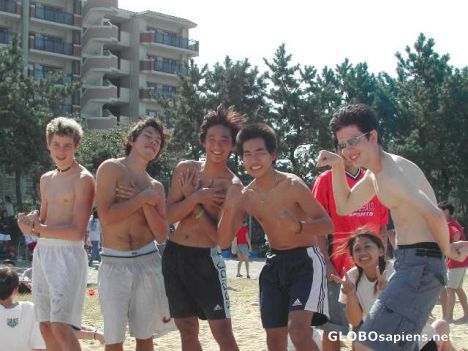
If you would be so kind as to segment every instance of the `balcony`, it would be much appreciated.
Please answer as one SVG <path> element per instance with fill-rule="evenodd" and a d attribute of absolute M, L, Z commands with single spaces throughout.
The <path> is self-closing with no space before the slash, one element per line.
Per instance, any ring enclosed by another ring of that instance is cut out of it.
<path fill-rule="evenodd" d="M 113 116 L 108 116 L 110 117 L 87 117 L 86 120 L 89 129 L 106 129 L 115 128 L 117 125 L 117 117 Z"/>
<path fill-rule="evenodd" d="M 74 47 L 71 43 L 67 43 L 42 37 L 34 37 L 32 41 L 31 49 L 33 49 L 50 52 L 57 54 L 67 55 L 72 56 L 74 55 Z"/>
<path fill-rule="evenodd" d="M 83 47 L 87 46 L 89 41 L 100 41 L 104 42 L 109 41 L 119 41 L 119 28 L 114 25 L 107 24 L 105 25 L 88 27 L 85 32 L 83 36 Z"/>
<path fill-rule="evenodd" d="M 182 75 L 186 74 L 186 69 L 181 64 L 156 61 L 152 60 L 141 60 L 140 63 L 140 71 L 152 71 L 175 75 Z"/>
<path fill-rule="evenodd" d="M 172 87 L 159 86 L 157 87 L 153 87 L 141 88 L 139 94 L 141 100 L 155 100 L 159 98 L 164 98 L 169 99 L 173 97 L 175 92 L 173 90 L 172 92 Z"/>
<path fill-rule="evenodd" d="M 35 18 L 62 24 L 71 25 L 71 26 L 75 25 L 74 14 L 64 12 L 54 8 L 47 7 L 36 5 L 35 9 L 33 12 Z"/>
<path fill-rule="evenodd" d="M 83 76 L 86 80 L 93 81 L 93 77 L 91 75 L 94 73 L 95 78 L 102 76 L 104 74 L 110 77 L 117 77 L 127 75 L 130 73 L 130 61 L 122 59 L 114 55 L 108 55 L 104 56 L 89 57 L 85 61 L 83 67 Z M 85 76 L 89 73 L 89 77 Z"/>
<path fill-rule="evenodd" d="M 88 12 L 89 11 L 94 8 L 107 9 L 118 8 L 118 0 L 88 0 L 82 10 L 83 16 L 86 16 Z"/>
<path fill-rule="evenodd" d="M 193 55 L 193 53 L 199 53 L 199 42 L 195 40 L 190 39 L 172 35 L 167 35 L 166 33 L 150 32 L 144 32 L 140 34 L 140 43 L 145 44 L 154 43 L 169 46 L 186 50 L 190 51 Z"/>
<path fill-rule="evenodd" d="M 0 0 L 0 11 L 2 12 L 6 12 L 10 13 L 17 14 L 16 5 L 16 1 L 10 0 Z"/>
<path fill-rule="evenodd" d="M 93 55 L 97 52 L 99 52 L 101 47 L 112 50 L 117 50 L 117 51 L 130 46 L 130 33 L 122 31 L 116 26 L 108 22 L 98 26 L 91 26 L 86 29 L 83 38 L 83 52 Z"/>
<path fill-rule="evenodd" d="M 130 100 L 130 92 L 128 88 L 119 87 L 112 85 L 107 86 L 95 86 L 86 88 L 82 96 L 81 101 L 81 106 L 84 107 L 87 103 L 112 104 L 119 104 L 128 103 Z"/>

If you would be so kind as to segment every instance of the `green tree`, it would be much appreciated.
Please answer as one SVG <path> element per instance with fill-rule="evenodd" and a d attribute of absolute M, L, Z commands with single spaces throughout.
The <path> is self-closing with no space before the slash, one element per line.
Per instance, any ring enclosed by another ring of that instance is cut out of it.
<path fill-rule="evenodd" d="M 189 158 L 197 160 L 201 157 L 203 151 L 199 141 L 198 133 L 199 127 L 207 110 L 207 102 L 206 93 L 204 89 L 204 81 L 207 69 L 206 65 L 200 69 L 194 61 L 190 60 L 186 67 L 186 74 L 179 76 L 179 86 L 176 95 L 171 99 L 160 100 L 166 114 L 174 118 L 174 126 L 170 143 L 167 148 L 180 156 L 179 159 L 185 158 Z"/>
<path fill-rule="evenodd" d="M 124 144 L 126 133 L 126 129 L 119 127 L 120 128 L 115 128 L 103 130 L 85 130 L 81 141 L 79 150 L 77 154 L 77 158 L 82 165 L 95 175 L 98 167 L 104 161 L 111 158 L 118 158 L 124 156 Z"/>
<path fill-rule="evenodd" d="M 446 197 L 452 187 L 451 182 L 456 175 L 454 171 L 459 159 L 450 149 L 447 143 L 455 136 L 450 131 L 451 111 L 448 110 L 443 98 L 448 93 L 446 84 L 450 81 L 452 74 L 452 67 L 448 64 L 449 56 L 445 55 L 440 56 L 434 49 L 435 43 L 433 39 L 427 39 L 424 35 L 420 34 L 413 48 L 406 47 L 406 55 L 397 52 L 398 63 L 397 70 L 398 76 L 397 81 L 398 85 L 397 98 L 398 109 L 397 120 L 397 126 L 393 149 L 414 161 L 422 168 L 439 197 Z"/>
<path fill-rule="evenodd" d="M 22 54 L 18 45 L 18 41 L 15 37 L 8 47 L 0 49 L 0 148 L 2 152 L 0 156 L 0 162 L 4 169 L 15 173 L 16 183 L 16 194 L 18 206 L 22 208 L 21 179 L 23 175 L 33 170 L 32 176 L 37 178 L 39 171 L 49 164 L 45 140 L 45 125 L 55 115 L 53 111 L 58 109 L 66 97 L 71 95 L 79 88 L 77 83 L 65 85 L 58 84 L 59 74 L 54 74 L 40 80 L 36 80 L 23 72 Z"/>

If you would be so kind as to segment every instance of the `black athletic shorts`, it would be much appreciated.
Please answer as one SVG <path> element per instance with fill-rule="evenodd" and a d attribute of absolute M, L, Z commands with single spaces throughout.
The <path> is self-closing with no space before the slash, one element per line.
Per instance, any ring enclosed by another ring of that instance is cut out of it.
<path fill-rule="evenodd" d="M 262 324 L 264 328 L 287 327 L 289 311 L 304 310 L 314 312 L 311 325 L 321 325 L 328 321 L 328 300 L 326 272 L 323 257 L 317 248 L 312 247 L 308 248 L 298 248 L 287 250 L 272 250 L 260 275 L 260 303 Z"/>
<path fill-rule="evenodd" d="M 227 285 L 226 267 L 223 258 L 217 254 L 216 249 L 190 247 L 181 245 L 168 241 L 163 254 L 162 263 L 162 268 L 171 317 L 176 318 L 184 318 L 196 316 L 204 320 L 217 320 L 230 318 L 230 306 Z"/>

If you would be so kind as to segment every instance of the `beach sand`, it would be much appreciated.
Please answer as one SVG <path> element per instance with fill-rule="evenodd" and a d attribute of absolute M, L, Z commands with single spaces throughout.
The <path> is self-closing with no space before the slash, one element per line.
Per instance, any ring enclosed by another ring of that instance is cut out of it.
<path fill-rule="evenodd" d="M 261 325 L 258 303 L 258 279 L 253 279 L 249 280 L 245 279 L 230 279 L 229 284 L 233 330 L 240 350 L 251 351 L 262 351 L 266 349 L 265 333 Z M 102 319 L 99 313 L 98 298 L 96 294 L 93 296 L 87 296 L 83 322 L 97 327 L 102 330 Z M 167 351 L 172 350 L 181 350 L 180 338 L 178 331 L 174 331 L 155 339 L 155 350 Z M 450 323 L 452 340 L 457 350 L 468 349 L 468 340 L 466 337 L 468 330 L 468 323 L 462 324 Z M 200 321 L 200 341 L 204 350 L 214 351 L 219 349 L 211 334 L 208 324 L 204 321 Z M 81 342 L 84 351 L 104 350 L 97 341 L 89 341 L 85 340 Z M 128 336 L 124 345 L 124 350 L 135 350 L 135 345 L 133 339 Z M 455 320 L 461 317 L 463 313 L 458 300 L 455 307 L 454 316 Z M 433 312 L 435 318 L 441 318 L 441 309 L 440 305 L 436 305 Z M 468 279 L 465 279 L 464 289 L 468 292 Z"/>

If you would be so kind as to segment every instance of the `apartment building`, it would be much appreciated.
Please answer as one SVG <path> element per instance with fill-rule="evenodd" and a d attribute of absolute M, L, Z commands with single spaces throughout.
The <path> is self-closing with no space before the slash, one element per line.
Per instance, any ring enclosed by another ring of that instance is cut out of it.
<path fill-rule="evenodd" d="M 178 75 L 184 72 L 184 64 L 190 58 L 198 55 L 199 46 L 197 41 L 189 39 L 189 30 L 197 25 L 189 20 L 151 11 L 136 12 L 120 9 L 116 0 L 38 0 L 30 3 L 26 0 L 0 0 L 0 45 L 7 43 L 13 33 L 29 32 L 28 60 L 30 73 L 39 78 L 50 72 L 62 71 L 64 81 L 78 80 L 82 82 L 81 94 L 77 94 L 63 102 L 63 113 L 78 112 L 87 120 L 89 128 L 103 129 L 126 123 L 141 116 L 158 116 L 170 127 L 171 119 L 164 115 L 157 101 L 158 97 L 169 97 L 177 91 Z M 25 12 L 23 3 L 28 6 L 29 14 Z M 28 22 L 22 19 L 29 18 Z"/>
<path fill-rule="evenodd" d="M 80 81 L 80 72 L 81 58 L 80 45 L 82 28 L 81 21 L 81 2 L 77 0 L 62 1 L 58 0 L 48 0 L 44 2 L 32 2 L 24 0 L 0 0 L 0 44 L 7 45 L 13 35 L 20 35 L 24 32 L 29 34 L 26 39 L 29 49 L 25 53 L 30 74 L 37 78 L 41 78 L 52 72 L 63 72 L 62 82 Z M 68 97 L 63 103 L 61 110 L 56 112 L 65 114 L 78 113 L 80 109 L 79 92 L 72 97 Z M 25 16 L 29 18 L 26 22 L 22 20 Z"/>
<path fill-rule="evenodd" d="M 83 30 L 82 53 L 83 59 L 82 74 L 83 90 L 81 102 L 82 116 L 87 118 L 89 126 L 93 128 L 108 128 L 120 123 L 125 123 L 136 117 L 145 115 L 158 116 L 170 125 L 171 121 L 163 113 L 157 102 L 158 96 L 170 97 L 177 89 L 178 79 L 177 75 L 183 72 L 184 63 L 191 57 L 198 55 L 198 42 L 189 39 L 189 30 L 197 25 L 188 20 L 150 11 L 136 13 L 118 8 L 118 0 L 88 0 L 83 7 Z"/>

